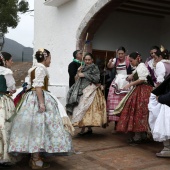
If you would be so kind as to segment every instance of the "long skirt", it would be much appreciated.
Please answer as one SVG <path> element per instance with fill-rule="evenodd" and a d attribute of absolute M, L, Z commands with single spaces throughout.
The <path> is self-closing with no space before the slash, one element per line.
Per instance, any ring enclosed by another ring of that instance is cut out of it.
<path fill-rule="evenodd" d="M 113 114 L 114 110 L 122 99 L 123 99 L 126 94 L 126 93 L 117 94 L 115 93 L 115 89 L 112 85 L 112 83 L 113 85 L 115 80 L 112 81 L 114 82 L 112 82 L 110 87 L 109 90 L 107 101 L 107 108 L 108 120 L 111 121 L 117 121 L 119 120 L 119 116 L 117 116 Z"/>
<path fill-rule="evenodd" d="M 170 107 L 166 105 L 162 104 L 161 104 L 156 100 L 156 96 L 155 95 L 151 93 L 151 96 L 150 96 L 148 108 L 149 108 L 149 123 L 153 137 L 154 140 L 157 141 L 161 142 L 170 139 Z"/>
<path fill-rule="evenodd" d="M 104 96 L 100 88 L 95 88 L 94 86 L 96 85 L 90 85 L 83 90 L 83 94 L 80 99 L 79 105 L 75 108 L 74 109 L 73 114 L 73 118 L 72 120 L 73 126 L 84 127 L 88 126 L 95 127 L 105 127 L 107 123 L 106 103 Z M 76 120 L 74 115 L 78 113 L 81 116 L 78 116 L 82 118 Z M 87 91 L 89 92 L 89 95 L 87 96 L 86 90 Z"/>
<path fill-rule="evenodd" d="M 35 91 L 31 91 L 23 95 L 22 100 L 18 106 L 17 110 L 17 114 L 14 119 L 12 127 L 11 132 L 9 147 L 9 152 L 16 153 L 33 153 L 40 152 L 60 154 L 68 154 L 68 152 L 72 152 L 72 140 L 69 131 L 72 127 L 71 122 L 69 126 L 69 117 L 63 117 L 62 119 L 59 109 L 59 104 L 57 100 L 47 91 L 43 91 L 46 111 L 42 113 L 39 112 L 39 105 L 37 96 Z M 67 131 L 65 128 L 65 123 L 67 123 Z"/>
<path fill-rule="evenodd" d="M 148 130 L 148 119 L 149 113 L 148 106 L 150 94 L 153 89 L 154 88 L 150 86 L 145 84 L 141 84 L 143 85 L 137 85 L 135 89 L 131 89 L 133 90 L 130 96 L 129 94 L 129 97 L 127 93 L 128 98 L 120 114 L 120 118 L 117 125 L 117 131 L 124 132 L 147 132 Z M 126 96 L 125 98 L 122 100 L 125 100 Z"/>
<path fill-rule="evenodd" d="M 10 97 L 8 97 L 5 95 L 1 96 L 0 97 L 0 163 L 7 162 L 15 162 L 14 158 L 9 154 L 8 153 L 9 139 L 10 135 L 11 125 L 12 124 L 10 119 L 15 113 L 15 107 L 13 101 Z"/>

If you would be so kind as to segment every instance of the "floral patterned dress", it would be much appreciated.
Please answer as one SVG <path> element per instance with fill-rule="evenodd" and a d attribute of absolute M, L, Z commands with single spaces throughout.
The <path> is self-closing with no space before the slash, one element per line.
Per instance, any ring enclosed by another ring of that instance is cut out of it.
<path fill-rule="evenodd" d="M 72 140 L 70 135 L 73 130 L 71 123 L 64 110 L 64 107 L 61 111 L 61 105 L 57 99 L 49 93 L 47 88 L 48 86 L 48 72 L 45 66 L 39 63 L 38 63 L 35 68 L 32 68 L 29 72 L 30 77 L 32 85 L 32 89 L 24 95 L 17 109 L 17 114 L 14 119 L 12 128 L 11 133 L 9 147 L 9 152 L 16 153 L 31 153 L 42 152 L 60 154 L 67 154 L 72 151 Z M 46 111 L 42 113 L 39 112 L 39 105 L 38 98 L 36 94 L 35 87 L 41 87 L 43 90 Z"/>
<path fill-rule="evenodd" d="M 12 71 L 10 69 L 0 66 L 0 163 L 9 162 L 13 162 L 14 160 L 12 156 L 8 154 L 8 147 L 10 134 L 11 126 L 11 118 L 15 113 L 15 107 L 12 99 L 7 95 L 7 91 L 14 90 L 15 90 L 15 80 L 14 80 Z"/>

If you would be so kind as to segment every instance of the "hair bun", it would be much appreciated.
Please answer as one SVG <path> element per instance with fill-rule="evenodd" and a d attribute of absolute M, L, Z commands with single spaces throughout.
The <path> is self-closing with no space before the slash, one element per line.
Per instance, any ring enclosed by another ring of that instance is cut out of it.
<path fill-rule="evenodd" d="M 47 60 L 45 59 L 49 56 L 47 55 L 50 55 L 50 52 L 48 50 L 41 48 L 39 49 L 38 50 L 35 55 L 35 59 L 36 58 L 38 62 L 44 62 L 42 61 Z"/>

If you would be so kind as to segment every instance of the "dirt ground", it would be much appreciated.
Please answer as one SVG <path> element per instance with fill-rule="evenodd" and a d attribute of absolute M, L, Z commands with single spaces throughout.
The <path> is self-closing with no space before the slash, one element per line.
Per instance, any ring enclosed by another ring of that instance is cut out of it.
<path fill-rule="evenodd" d="M 12 69 L 14 74 L 14 78 L 16 82 L 16 86 L 18 87 L 21 86 L 24 81 L 26 76 L 27 76 L 29 68 L 33 67 L 32 66 L 32 62 L 14 62 L 11 69 Z"/>

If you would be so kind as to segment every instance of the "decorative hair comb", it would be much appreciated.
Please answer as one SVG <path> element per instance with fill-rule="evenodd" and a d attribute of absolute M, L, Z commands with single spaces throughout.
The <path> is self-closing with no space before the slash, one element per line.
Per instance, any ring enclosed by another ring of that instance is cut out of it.
<path fill-rule="evenodd" d="M 44 50 L 45 49 L 41 48 L 37 50 L 41 52 L 42 52 L 43 54 Z"/>
<path fill-rule="evenodd" d="M 41 48 L 37 50 L 40 51 L 40 58 L 42 58 L 44 56 L 45 61 L 46 60 L 47 54 L 43 48 Z"/>
<path fill-rule="evenodd" d="M 1 52 L 0 54 L 0 59 L 4 61 L 4 58 Z"/>
<path fill-rule="evenodd" d="M 160 50 L 162 52 L 166 49 L 161 45 Z"/>

